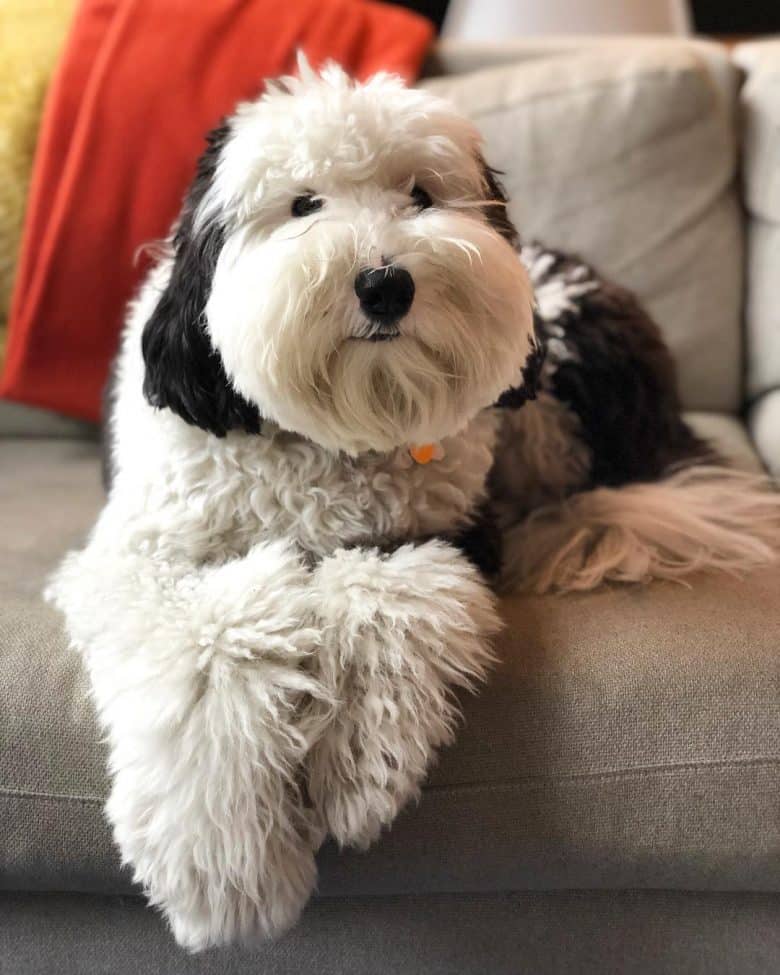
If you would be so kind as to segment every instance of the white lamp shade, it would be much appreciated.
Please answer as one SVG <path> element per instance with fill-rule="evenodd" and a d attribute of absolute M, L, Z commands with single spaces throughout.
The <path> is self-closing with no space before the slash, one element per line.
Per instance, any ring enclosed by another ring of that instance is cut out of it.
<path fill-rule="evenodd" d="M 688 33 L 692 27 L 687 0 L 450 0 L 441 36 L 468 40 L 495 41 L 516 37 L 550 34 Z"/>

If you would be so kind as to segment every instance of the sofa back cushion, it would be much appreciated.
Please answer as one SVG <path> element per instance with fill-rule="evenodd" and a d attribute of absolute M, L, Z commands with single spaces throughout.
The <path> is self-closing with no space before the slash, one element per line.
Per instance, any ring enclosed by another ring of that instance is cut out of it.
<path fill-rule="evenodd" d="M 422 84 L 457 103 L 484 131 L 487 161 L 504 171 L 513 216 L 523 237 L 577 253 L 593 263 L 604 274 L 635 291 L 659 323 L 677 358 L 684 406 L 696 409 L 736 410 L 741 404 L 741 315 L 743 251 L 740 207 L 735 187 L 735 110 L 736 73 L 724 58 L 715 66 L 693 46 L 660 43 L 587 49 L 479 71 L 466 75 L 426 79 Z"/>

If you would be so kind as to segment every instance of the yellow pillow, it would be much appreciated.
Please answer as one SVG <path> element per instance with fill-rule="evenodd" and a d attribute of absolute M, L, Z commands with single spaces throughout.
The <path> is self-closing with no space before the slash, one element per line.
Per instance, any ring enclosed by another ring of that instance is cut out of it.
<path fill-rule="evenodd" d="M 8 311 L 37 134 L 46 90 L 66 33 L 76 0 L 1 0 L 0 5 L 0 361 L 3 353 Z"/>

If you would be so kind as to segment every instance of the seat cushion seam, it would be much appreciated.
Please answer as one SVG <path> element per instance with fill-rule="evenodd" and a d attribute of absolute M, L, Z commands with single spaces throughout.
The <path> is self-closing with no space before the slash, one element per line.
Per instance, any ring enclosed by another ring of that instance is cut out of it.
<path fill-rule="evenodd" d="M 527 784 L 540 784 L 560 782 L 595 781 L 604 781 L 667 775 L 747 768 L 763 768 L 780 767 L 780 758 L 760 756 L 751 759 L 704 762 L 676 763 L 642 766 L 595 772 L 578 772 L 549 774 L 525 775 L 501 782 L 469 782 L 426 786 L 425 792 L 439 792 L 475 789 L 505 789 Z"/>
<path fill-rule="evenodd" d="M 26 790 L 20 790 L 4 787 L 0 787 L 0 799 L 21 799 L 55 801 L 86 803 L 105 803 L 105 797 L 91 795 L 77 796 L 67 794 L 51 793 Z"/>
<path fill-rule="evenodd" d="M 768 768 L 780 766 L 780 758 L 762 757 L 741 760 L 683 763 L 619 769 L 599 772 L 563 773 L 551 775 L 526 775 L 502 782 L 473 782 L 453 784 L 431 785 L 425 788 L 425 792 L 463 791 L 471 789 L 491 790 L 511 788 L 518 785 L 562 781 L 600 781 L 668 774 L 689 773 L 698 773 L 711 770 L 723 770 L 745 768 Z M 105 797 L 91 795 L 75 796 L 66 794 L 41 792 L 0 787 L 0 799 L 22 799 L 87 803 L 105 803 Z"/>

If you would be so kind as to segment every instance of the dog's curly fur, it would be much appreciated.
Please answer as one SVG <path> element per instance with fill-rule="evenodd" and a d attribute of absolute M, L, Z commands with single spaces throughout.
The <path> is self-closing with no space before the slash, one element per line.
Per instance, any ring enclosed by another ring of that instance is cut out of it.
<path fill-rule="evenodd" d="M 117 367 L 110 432 L 112 483 L 108 501 L 84 550 L 68 555 L 49 593 L 65 613 L 72 642 L 83 652 L 111 752 L 112 789 L 107 808 L 123 858 L 169 920 L 178 942 L 192 949 L 277 934 L 294 922 L 316 882 L 314 854 L 328 832 L 341 844 L 368 845 L 418 791 L 437 747 L 451 740 L 457 714 L 451 690 L 481 681 L 491 661 L 490 639 L 500 625 L 487 575 L 500 567 L 499 539 L 508 542 L 504 577 L 540 588 L 576 588 L 610 578 L 675 577 L 697 567 L 741 568 L 769 559 L 779 511 L 775 497 L 716 468 L 653 482 L 707 454 L 680 419 L 671 361 L 655 327 L 628 295 L 602 285 L 588 267 L 529 245 L 519 254 L 499 180 L 482 159 L 478 132 L 445 102 L 384 75 L 358 86 L 334 66 L 317 75 L 302 63 L 301 77 L 273 85 L 214 132 L 166 254 L 132 303 Z M 383 268 L 376 281 L 404 281 L 404 293 L 382 292 L 372 306 L 356 293 L 356 275 Z M 437 460 L 418 465 L 408 447 L 437 442 Z"/>

